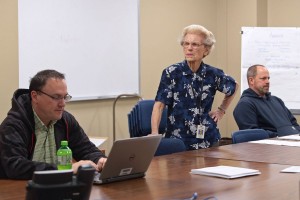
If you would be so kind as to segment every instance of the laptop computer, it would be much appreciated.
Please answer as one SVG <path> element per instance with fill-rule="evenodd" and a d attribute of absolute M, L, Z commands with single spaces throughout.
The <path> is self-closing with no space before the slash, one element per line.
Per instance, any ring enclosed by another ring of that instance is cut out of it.
<path fill-rule="evenodd" d="M 157 149 L 159 144 L 162 137 L 161 135 L 156 135 L 154 136 L 148 136 L 131 138 L 119 140 L 115 141 L 109 154 L 105 165 L 101 172 L 102 173 L 96 173 L 93 183 L 96 184 L 101 184 L 108 183 L 136 178 L 144 177 L 146 172 Z"/>

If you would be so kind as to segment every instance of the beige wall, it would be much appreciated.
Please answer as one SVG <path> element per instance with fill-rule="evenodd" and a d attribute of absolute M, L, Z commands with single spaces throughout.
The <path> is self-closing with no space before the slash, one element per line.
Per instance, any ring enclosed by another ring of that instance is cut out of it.
<path fill-rule="evenodd" d="M 7 112 L 10 107 L 10 101 L 12 93 L 18 86 L 18 28 L 17 19 L 18 15 L 17 10 L 17 0 L 10 1 L 8 0 L 0 0 L 0 75 L 1 73 L 0 82 L 0 94 L 1 98 L 0 109 L 0 121 L 2 121 L 6 115 Z"/>
<path fill-rule="evenodd" d="M 206 58 L 205 62 L 220 68 L 240 82 L 241 44 L 241 38 L 240 31 L 242 26 L 300 26 L 300 15 L 297 9 L 300 5 L 299 0 L 288 0 L 284 1 L 280 0 L 140 0 L 140 73 L 141 95 L 146 99 L 151 99 L 155 97 L 156 92 L 162 70 L 166 67 L 176 62 L 183 60 L 183 56 L 182 51 L 177 41 L 183 27 L 194 23 L 204 25 L 215 34 L 217 41 L 215 50 Z M 1 98 L 0 109 L 0 121 L 2 121 L 10 107 L 10 100 L 13 92 L 18 86 L 18 37 L 17 0 L 0 0 L 0 72 L 1 76 L 0 81 L 0 94 Z M 88 135 L 97 136 L 109 137 L 109 139 L 102 147 L 109 150 L 112 144 L 113 121 L 112 123 L 113 100 L 94 100 L 92 101 L 72 102 L 68 104 L 66 109 L 74 114 Z M 136 99 L 122 99 L 117 102 L 116 107 L 116 131 L 117 139 L 129 137 L 127 122 L 127 114 L 136 101 Z M 232 115 L 232 111 L 238 100 L 239 94 L 233 102 L 219 126 L 223 137 L 229 137 L 232 131 L 238 130 Z M 220 104 L 223 97 L 222 95 L 217 95 L 214 108 Z"/>

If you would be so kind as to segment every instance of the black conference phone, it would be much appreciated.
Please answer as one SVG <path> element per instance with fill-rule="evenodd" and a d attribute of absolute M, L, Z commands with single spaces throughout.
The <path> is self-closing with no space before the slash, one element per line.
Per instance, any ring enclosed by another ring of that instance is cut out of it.
<path fill-rule="evenodd" d="M 74 175 L 72 170 L 58 170 L 38 171 L 34 172 L 32 180 L 29 180 L 26 187 L 27 192 L 26 196 L 26 200 L 79 200 L 88 200 L 90 195 L 93 180 L 95 174 L 95 170 L 92 166 L 88 165 L 80 166 L 76 175 Z"/>

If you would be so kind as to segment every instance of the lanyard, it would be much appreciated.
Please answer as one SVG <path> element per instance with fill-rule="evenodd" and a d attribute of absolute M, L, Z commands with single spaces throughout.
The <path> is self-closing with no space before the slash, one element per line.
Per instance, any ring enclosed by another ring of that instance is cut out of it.
<path fill-rule="evenodd" d="M 199 93 L 197 93 L 194 87 L 193 81 L 192 84 L 192 88 L 193 86 L 192 91 L 193 91 L 194 95 L 196 98 L 196 105 L 199 110 L 199 121 L 201 124 L 202 120 L 202 116 L 204 109 L 203 107 L 203 112 L 201 107 L 202 103 L 202 97 L 204 89 L 204 81 L 206 73 L 205 67 L 202 64 L 203 69 L 200 76 L 201 85 Z M 197 97 L 195 94 L 198 94 Z M 199 97 L 199 101 L 198 99 Z"/>

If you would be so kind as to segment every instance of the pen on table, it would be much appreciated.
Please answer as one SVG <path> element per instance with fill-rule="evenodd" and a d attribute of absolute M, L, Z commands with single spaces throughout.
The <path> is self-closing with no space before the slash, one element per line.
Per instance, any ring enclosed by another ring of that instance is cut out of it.
<path fill-rule="evenodd" d="M 195 192 L 191 198 L 191 200 L 196 200 L 198 196 L 197 192 Z"/>
<path fill-rule="evenodd" d="M 193 193 L 192 197 L 191 197 L 183 200 L 196 200 L 198 196 L 197 192 Z"/>

